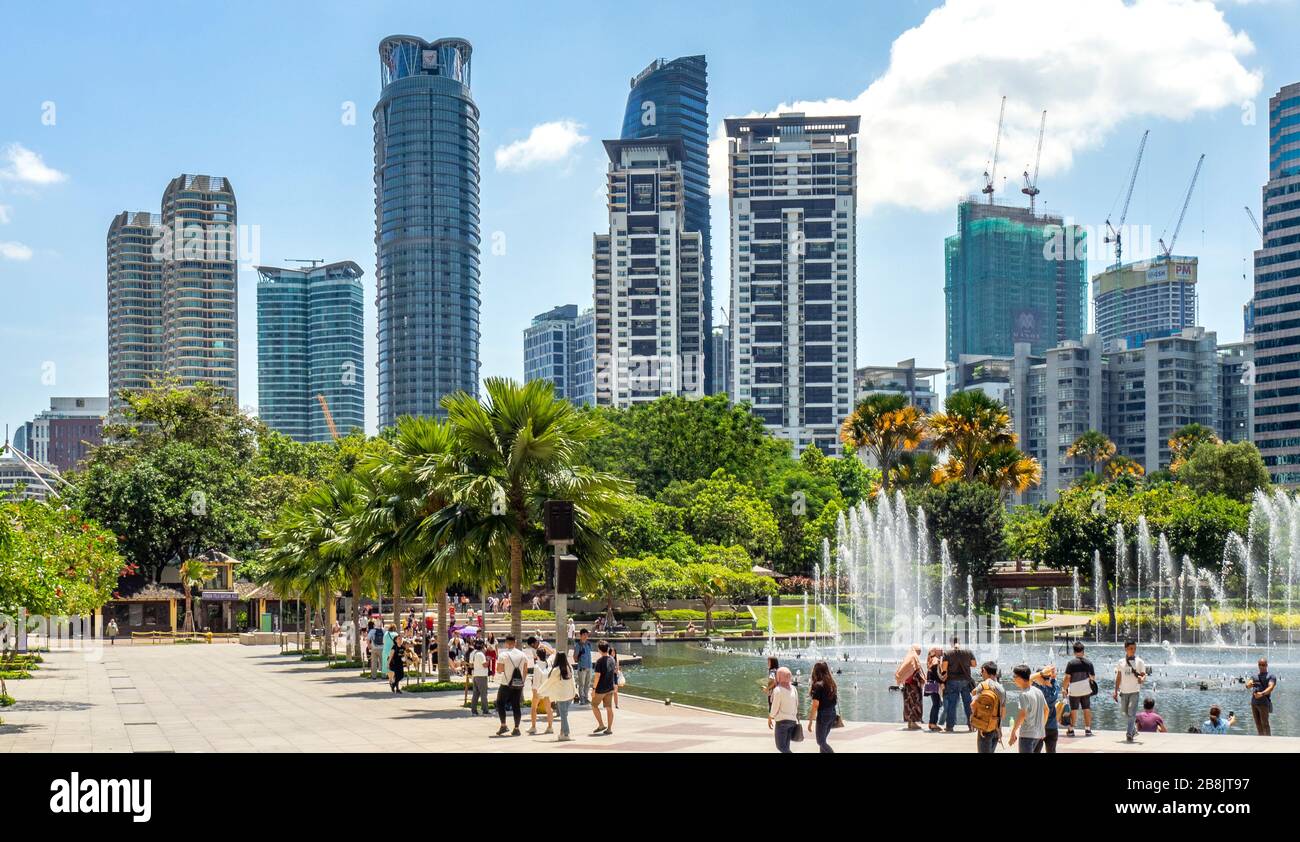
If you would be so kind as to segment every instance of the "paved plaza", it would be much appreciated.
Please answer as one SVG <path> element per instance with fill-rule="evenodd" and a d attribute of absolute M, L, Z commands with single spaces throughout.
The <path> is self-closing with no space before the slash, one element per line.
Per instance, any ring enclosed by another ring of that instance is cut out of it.
<path fill-rule="evenodd" d="M 225 645 L 123 645 L 106 648 L 98 661 L 77 652 L 50 652 L 31 679 L 9 682 L 17 705 L 0 710 L 0 752 L 473 752 L 773 752 L 773 740 L 763 720 L 623 697 L 613 736 L 591 737 L 594 720 L 588 707 L 570 708 L 574 742 L 557 744 L 552 736 L 494 737 L 496 718 L 472 717 L 462 706 L 462 693 L 391 695 L 385 682 L 361 680 L 353 670 L 335 670 L 280 654 L 278 648 Z M 1126 745 L 1120 732 L 1100 732 L 1092 738 L 1061 738 L 1059 752 L 1300 752 L 1300 738 L 1261 738 L 1243 735 L 1144 734 L 1138 744 Z M 898 723 L 850 723 L 833 734 L 831 744 L 840 752 L 974 752 L 974 736 L 968 733 L 940 734 L 907 731 Z M 796 752 L 816 752 L 812 738 L 794 747 Z"/>

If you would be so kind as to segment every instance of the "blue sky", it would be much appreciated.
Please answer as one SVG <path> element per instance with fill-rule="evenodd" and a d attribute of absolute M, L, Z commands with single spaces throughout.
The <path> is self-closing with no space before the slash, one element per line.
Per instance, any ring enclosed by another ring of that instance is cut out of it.
<path fill-rule="evenodd" d="M 710 122 L 796 103 L 802 110 L 864 114 L 858 288 L 858 363 L 943 362 L 943 238 L 953 232 L 957 196 L 980 187 L 1001 95 L 1008 95 L 1008 129 L 997 179 L 1007 201 L 1020 201 L 1019 174 L 1029 162 L 1042 108 L 1049 109 L 1039 201 L 1082 224 L 1099 227 L 1116 202 L 1143 128 L 1152 130 L 1128 222 L 1149 227 L 1149 242 L 1173 225 L 1198 153 L 1208 154 L 1176 251 L 1200 256 L 1200 321 L 1227 341 L 1241 336 L 1241 306 L 1251 293 L 1242 267 L 1257 239 L 1241 207 L 1256 207 L 1267 172 L 1267 99 L 1280 85 L 1300 80 L 1300 9 L 1286 0 L 1211 3 L 1198 0 L 970 0 L 846 3 L 790 11 L 759 3 L 662 2 L 646 8 L 615 4 L 351 2 L 168 3 L 0 5 L 0 136 L 0 423 L 21 424 L 57 395 L 106 393 L 104 236 L 120 210 L 157 210 L 165 183 L 180 172 L 225 175 L 236 189 L 241 225 L 258 226 L 261 264 L 292 258 L 352 259 L 366 269 L 368 419 L 374 424 L 373 104 L 379 92 L 377 45 L 385 35 L 462 36 L 474 43 L 473 92 L 482 112 L 483 375 L 522 376 L 521 331 L 533 315 L 559 303 L 590 303 L 591 234 L 605 227 L 602 138 L 617 136 L 630 78 L 655 57 L 705 53 L 710 63 Z M 256 406 L 255 272 L 246 268 L 240 276 L 241 404 Z M 714 168 L 715 303 L 727 300 L 725 173 Z M 513 143 L 516 152 L 499 168 L 496 151 Z M 342 119 L 353 102 L 356 122 Z"/>

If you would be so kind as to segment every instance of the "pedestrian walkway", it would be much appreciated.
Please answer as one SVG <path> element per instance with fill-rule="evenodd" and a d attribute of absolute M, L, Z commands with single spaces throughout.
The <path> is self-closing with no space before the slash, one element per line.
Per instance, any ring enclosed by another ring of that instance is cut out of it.
<path fill-rule="evenodd" d="M 172 646 L 106 648 L 101 660 L 88 660 L 78 652 L 51 652 L 33 678 L 9 684 L 19 704 L 0 710 L 0 752 L 439 752 L 772 752 L 774 743 L 764 720 L 623 697 L 613 736 L 588 737 L 595 723 L 589 707 L 570 707 L 574 743 L 556 744 L 553 736 L 494 737 L 497 717 L 473 717 L 463 708 L 461 692 L 391 695 L 385 682 L 359 679 L 353 670 L 332 670 L 319 663 L 305 663 L 272 647 Z M 1125 745 L 1122 733 L 1100 732 L 1092 738 L 1061 738 L 1059 752 L 1300 752 L 1300 738 L 1143 734 L 1137 744 Z M 831 743 L 839 752 L 973 752 L 975 736 L 968 733 L 939 734 L 906 731 L 899 723 L 852 723 L 832 733 Z M 794 747 L 796 752 L 816 752 L 812 738 Z"/>

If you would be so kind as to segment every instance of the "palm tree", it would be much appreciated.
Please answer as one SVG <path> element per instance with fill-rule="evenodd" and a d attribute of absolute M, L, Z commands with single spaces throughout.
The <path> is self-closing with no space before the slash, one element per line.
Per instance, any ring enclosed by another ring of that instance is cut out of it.
<path fill-rule="evenodd" d="M 882 487 L 886 494 L 890 491 L 891 472 L 902 454 L 915 450 L 926 437 L 926 427 L 916 408 L 910 405 L 906 396 L 900 394 L 876 393 L 865 397 L 844 421 L 840 433 L 841 441 L 860 450 L 865 450 L 872 455 L 882 473 Z"/>
<path fill-rule="evenodd" d="M 264 583 L 272 585 L 281 596 L 290 593 L 299 593 L 310 609 L 314 621 L 318 609 L 322 614 L 347 575 L 345 556 L 338 551 L 338 543 L 347 539 L 349 509 L 359 501 L 359 490 L 354 478 L 343 476 L 331 482 L 314 486 L 286 508 L 277 522 L 265 535 L 268 543 L 263 553 L 266 566 L 259 578 Z M 328 654 L 332 647 L 332 636 L 327 630 L 322 639 L 322 650 Z M 310 649 L 309 636 L 305 648 Z"/>
<path fill-rule="evenodd" d="M 1207 443 L 1217 445 L 1222 442 L 1212 429 L 1199 423 L 1190 423 L 1178 429 L 1168 441 L 1171 459 L 1169 467 L 1170 472 L 1176 472 L 1200 445 Z"/>
<path fill-rule="evenodd" d="M 580 561 L 579 577 L 590 578 L 595 567 L 609 558 L 613 548 L 595 526 L 619 512 L 632 491 L 630 482 L 579 463 L 580 449 L 601 434 L 601 422 L 554 395 L 552 384 L 541 379 L 522 385 L 505 378 L 490 378 L 485 381 L 486 400 L 482 401 L 462 392 L 443 399 L 454 441 L 455 454 L 435 461 L 416 473 L 446 488 L 451 499 L 448 507 L 425 523 L 425 540 L 441 546 L 438 562 L 475 560 L 482 570 L 506 568 L 511 596 L 511 630 L 517 637 L 522 633 L 523 583 L 526 556 L 538 562 L 547 556 L 540 524 L 543 503 L 548 499 L 568 500 L 575 504 L 575 551 Z"/>
<path fill-rule="evenodd" d="M 360 466 L 367 502 L 350 524 L 367 557 L 387 569 L 392 587 L 395 619 L 400 621 L 403 581 L 407 573 L 417 576 L 437 601 L 439 652 L 438 672 L 440 680 L 447 680 L 451 674 L 445 643 L 448 638 L 445 592 L 447 584 L 455 579 L 455 569 L 444 566 L 434 571 L 429 563 L 443 548 L 424 534 L 424 523 L 447 505 L 451 500 L 442 485 L 442 474 L 452 469 L 456 463 L 453 454 L 454 440 L 448 425 L 436 419 L 424 417 L 402 417 L 393 436 L 384 448 Z"/>
<path fill-rule="evenodd" d="M 1075 439 L 1068 449 L 1066 454 L 1068 458 L 1083 458 L 1094 472 L 1099 472 L 1101 465 L 1116 456 L 1116 446 L 1105 434 L 1095 430 L 1089 430 Z"/>
<path fill-rule="evenodd" d="M 997 490 L 1004 500 L 1011 493 L 1020 494 L 1041 483 L 1041 466 L 1035 458 L 1029 456 L 1015 446 L 1004 445 L 991 450 L 979 464 L 975 477 L 978 481 L 991 486 Z"/>
<path fill-rule="evenodd" d="M 932 414 L 928 420 L 928 427 L 936 450 L 946 453 L 946 461 L 935 470 L 934 480 L 938 483 L 956 480 L 975 481 L 981 470 L 981 465 L 989 456 L 1000 448 L 1014 446 L 1017 440 L 1011 422 L 1010 416 L 1003 404 L 978 390 L 953 392 L 946 400 L 943 412 Z"/>
<path fill-rule="evenodd" d="M 193 558 L 181 563 L 179 570 L 179 576 L 184 591 L 185 607 L 185 632 L 194 633 L 192 589 L 201 585 L 215 575 L 215 570 L 204 563 L 201 559 Z"/>
<path fill-rule="evenodd" d="M 1119 454 L 1108 461 L 1105 468 L 1108 479 L 1115 480 L 1122 476 L 1142 477 L 1145 471 L 1141 463 L 1129 457 Z"/>

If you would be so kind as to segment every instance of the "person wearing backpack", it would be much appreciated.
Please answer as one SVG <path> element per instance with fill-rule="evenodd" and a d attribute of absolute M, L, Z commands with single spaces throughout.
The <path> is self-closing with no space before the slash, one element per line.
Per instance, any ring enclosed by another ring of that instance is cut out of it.
<path fill-rule="evenodd" d="M 1004 716 L 1006 701 L 1005 690 L 998 679 L 998 668 L 996 662 L 988 661 L 981 666 L 981 682 L 975 687 L 971 707 L 970 724 L 977 734 L 977 753 L 994 753 L 1001 740 L 1002 720 Z"/>
<path fill-rule="evenodd" d="M 496 735 L 499 737 L 507 734 L 506 715 L 507 706 L 512 710 L 514 724 L 512 735 L 519 736 L 522 716 L 522 696 L 528 674 L 528 661 L 524 653 L 517 649 L 515 636 L 511 634 L 505 637 L 505 650 L 500 653 L 497 662 L 497 670 L 500 677 L 496 704 L 500 725 Z"/>

